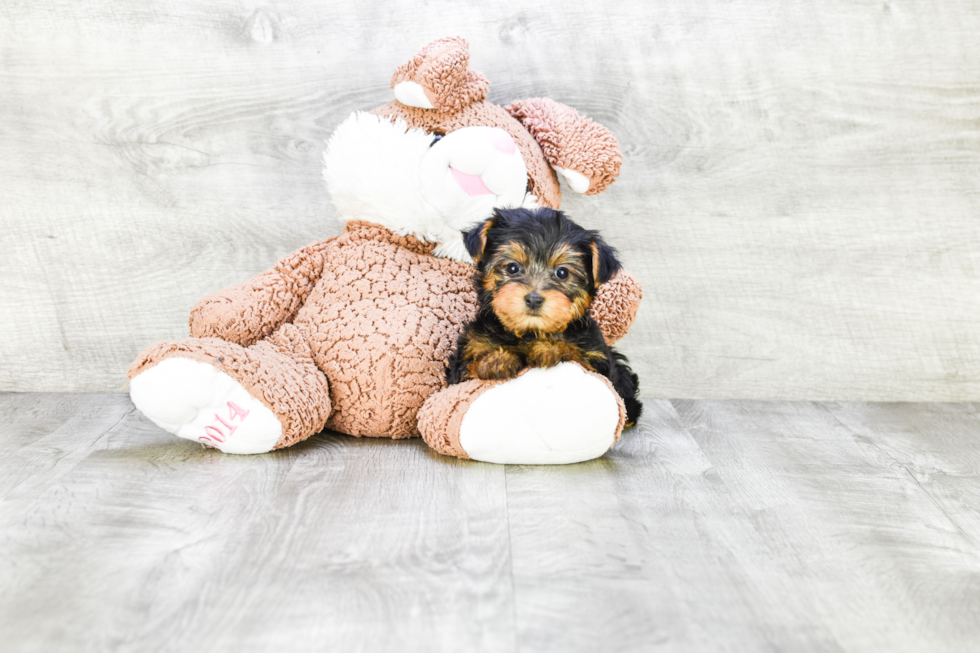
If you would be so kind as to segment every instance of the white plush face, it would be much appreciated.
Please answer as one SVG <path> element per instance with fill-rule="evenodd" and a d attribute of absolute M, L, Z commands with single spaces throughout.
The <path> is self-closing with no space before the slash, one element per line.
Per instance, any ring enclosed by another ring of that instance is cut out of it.
<path fill-rule="evenodd" d="M 426 242 L 439 243 L 434 254 L 460 261 L 472 262 L 462 242 L 462 232 L 490 216 L 494 208 L 536 207 L 536 198 L 526 191 L 528 177 L 523 158 L 509 134 L 500 129 L 487 127 L 467 127 L 453 132 L 440 139 L 420 129 L 410 129 L 402 122 L 357 111 L 337 128 L 329 140 L 324 157 L 324 177 L 341 220 L 363 220 L 377 223 L 401 235 L 412 235 Z"/>

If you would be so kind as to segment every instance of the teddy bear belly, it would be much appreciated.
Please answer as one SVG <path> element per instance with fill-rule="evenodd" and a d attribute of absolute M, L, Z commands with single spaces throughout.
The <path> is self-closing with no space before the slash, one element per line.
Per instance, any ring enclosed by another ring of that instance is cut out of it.
<path fill-rule="evenodd" d="M 351 279 L 350 275 L 341 275 L 335 280 L 323 279 L 297 319 L 297 323 L 306 323 L 316 364 L 326 375 L 329 383 L 332 412 L 326 427 L 340 432 L 358 436 L 404 438 L 418 436 L 417 413 L 427 398 L 446 385 L 446 362 L 463 327 L 474 316 L 476 300 L 469 278 L 430 271 L 412 277 L 409 283 L 397 285 L 397 293 L 379 289 L 376 279 Z"/>

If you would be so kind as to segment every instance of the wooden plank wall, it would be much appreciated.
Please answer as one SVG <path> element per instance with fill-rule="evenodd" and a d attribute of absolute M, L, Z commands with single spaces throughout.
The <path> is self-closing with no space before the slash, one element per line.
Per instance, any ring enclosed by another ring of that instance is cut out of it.
<path fill-rule="evenodd" d="M 572 105 L 613 129 L 625 148 L 623 175 L 604 196 L 569 199 L 564 205 L 580 222 L 603 230 L 647 288 L 639 320 L 622 346 L 641 374 L 644 395 L 673 397 L 946 400 L 980 399 L 980 235 L 977 184 L 980 162 L 980 11 L 968 0 L 875 1 L 685 0 L 594 2 L 254 2 L 246 0 L 177 0 L 68 3 L 40 0 L 0 4 L 0 390 L 111 391 L 122 388 L 128 362 L 151 341 L 185 335 L 187 310 L 204 294 L 253 275 L 295 248 L 340 230 L 319 175 L 323 141 L 348 113 L 386 103 L 391 71 L 431 39 L 456 33 L 470 40 L 473 65 L 491 80 L 490 99 L 499 103 L 542 94 Z"/>

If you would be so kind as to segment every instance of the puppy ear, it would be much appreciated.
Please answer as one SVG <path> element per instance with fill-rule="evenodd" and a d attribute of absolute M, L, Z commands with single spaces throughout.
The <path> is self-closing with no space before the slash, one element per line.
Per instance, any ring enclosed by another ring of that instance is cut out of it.
<path fill-rule="evenodd" d="M 605 243 L 599 235 L 593 235 L 590 246 L 592 254 L 592 269 L 594 286 L 598 287 L 601 284 L 606 282 L 620 270 L 622 266 L 617 257 L 617 253 L 615 249 Z"/>
<path fill-rule="evenodd" d="M 475 227 L 464 235 L 464 243 L 468 252 L 478 266 L 485 250 L 489 231 L 493 227 L 497 216 L 495 215 Z"/>

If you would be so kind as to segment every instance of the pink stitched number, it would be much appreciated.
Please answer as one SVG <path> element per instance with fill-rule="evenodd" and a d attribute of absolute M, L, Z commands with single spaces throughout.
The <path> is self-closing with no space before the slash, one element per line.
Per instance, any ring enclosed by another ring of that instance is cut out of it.
<path fill-rule="evenodd" d="M 198 441 L 208 440 L 210 442 L 224 442 L 238 427 L 230 424 L 221 418 L 221 415 L 214 413 L 214 419 L 228 430 L 228 435 L 225 435 L 221 428 L 214 424 L 204 427 L 204 432 L 208 434 L 198 438 Z M 228 420 L 233 422 L 237 416 L 239 422 L 243 422 L 248 415 L 248 411 L 232 401 L 228 401 Z"/>
<path fill-rule="evenodd" d="M 225 438 L 222 432 L 217 428 L 213 426 L 207 426 L 204 431 L 212 436 L 212 437 L 208 439 L 212 439 L 218 442 L 224 442 Z"/>
<path fill-rule="evenodd" d="M 229 409 L 229 419 L 234 419 L 235 416 L 239 416 L 242 421 L 249 413 L 249 411 L 241 408 L 234 403 L 229 401 L 227 405 Z"/>
<path fill-rule="evenodd" d="M 220 417 L 216 412 L 214 416 L 217 423 L 225 427 L 228 431 L 227 436 L 215 423 L 204 428 L 207 435 L 199 437 L 199 441 L 207 440 L 210 441 L 223 442 L 235 432 L 238 426 L 233 426 Z M 242 408 L 230 401 L 226 403 L 229 410 L 228 421 L 234 421 L 237 417 L 240 422 L 246 418 L 250 411 Z"/>
<path fill-rule="evenodd" d="M 233 426 L 224 421 L 218 414 L 215 414 L 215 419 L 219 422 L 226 428 L 228 429 L 228 438 L 232 435 L 237 428 L 237 426 Z"/>

